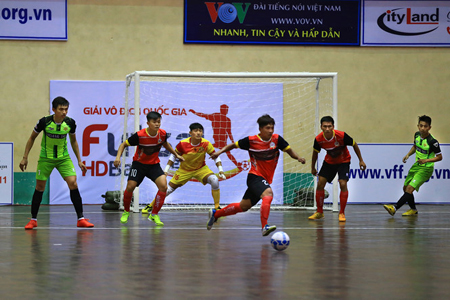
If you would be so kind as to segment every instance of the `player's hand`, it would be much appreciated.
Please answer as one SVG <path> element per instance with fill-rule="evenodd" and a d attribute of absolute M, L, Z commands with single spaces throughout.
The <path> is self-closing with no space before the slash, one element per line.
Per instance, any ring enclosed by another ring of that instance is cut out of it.
<path fill-rule="evenodd" d="M 426 164 L 427 163 L 427 159 L 419 159 L 417 160 L 418 164 Z"/>
<path fill-rule="evenodd" d="M 85 165 L 81 160 L 80 162 L 79 160 L 78 165 L 84 174 L 87 170 L 87 167 Z"/>
<path fill-rule="evenodd" d="M 184 157 L 177 154 L 176 153 L 176 158 L 180 160 L 181 161 L 185 161 Z"/>
<path fill-rule="evenodd" d="M 403 159 L 403 163 L 407 163 L 405 162 L 407 161 L 409 157 L 407 154 Z"/>
<path fill-rule="evenodd" d="M 366 168 L 366 165 L 364 161 L 360 161 L 359 166 L 360 164 L 360 169 L 363 170 L 367 169 Z"/>
<path fill-rule="evenodd" d="M 28 159 L 27 158 L 23 158 L 20 163 L 19 166 L 22 171 L 25 171 L 27 167 L 28 161 Z"/>
<path fill-rule="evenodd" d="M 311 173 L 313 176 L 317 176 L 317 172 L 316 168 L 312 168 L 311 171 Z"/>
<path fill-rule="evenodd" d="M 120 159 L 115 159 L 114 164 L 114 165 L 117 169 L 119 167 L 121 163 Z"/>
<path fill-rule="evenodd" d="M 226 177 L 223 171 L 220 171 L 219 173 L 219 177 L 224 180 L 226 179 Z"/>
<path fill-rule="evenodd" d="M 219 156 L 218 152 L 214 152 L 210 154 L 210 159 L 216 160 L 215 159 Z"/>
<path fill-rule="evenodd" d="M 306 162 L 305 158 L 303 158 L 299 157 L 298 160 L 298 162 L 301 162 L 303 164 L 307 163 Z"/>

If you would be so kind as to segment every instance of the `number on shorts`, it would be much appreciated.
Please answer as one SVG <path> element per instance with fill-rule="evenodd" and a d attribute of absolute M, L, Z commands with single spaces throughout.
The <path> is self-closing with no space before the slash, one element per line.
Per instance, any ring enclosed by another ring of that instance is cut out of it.
<path fill-rule="evenodd" d="M 136 177 L 137 173 L 137 169 L 132 169 L 131 171 L 131 175 L 132 177 Z"/>

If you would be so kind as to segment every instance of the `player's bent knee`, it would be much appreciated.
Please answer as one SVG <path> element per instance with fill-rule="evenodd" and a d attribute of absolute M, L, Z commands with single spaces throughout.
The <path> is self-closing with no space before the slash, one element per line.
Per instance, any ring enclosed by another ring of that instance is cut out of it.
<path fill-rule="evenodd" d="M 219 181 L 216 175 L 213 174 L 208 177 L 207 182 L 211 185 L 211 189 L 214 190 L 220 189 L 219 188 Z"/>

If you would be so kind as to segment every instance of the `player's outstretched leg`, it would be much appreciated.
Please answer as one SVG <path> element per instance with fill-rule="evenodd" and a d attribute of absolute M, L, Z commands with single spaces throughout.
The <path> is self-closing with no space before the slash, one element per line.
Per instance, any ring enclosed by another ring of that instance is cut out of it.
<path fill-rule="evenodd" d="M 396 209 L 394 205 L 383 205 L 383 206 L 386 210 L 391 216 L 395 216 L 393 215 L 396 213 Z"/>
<path fill-rule="evenodd" d="M 216 209 L 210 209 L 209 212 L 209 218 L 207 224 L 207 230 L 211 230 L 212 227 L 214 223 L 215 222 L 218 220 L 215 217 Z"/>

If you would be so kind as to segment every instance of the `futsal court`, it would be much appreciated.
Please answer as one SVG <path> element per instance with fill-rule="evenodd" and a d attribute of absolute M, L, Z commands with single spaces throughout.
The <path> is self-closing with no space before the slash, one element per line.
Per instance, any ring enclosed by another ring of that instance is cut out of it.
<path fill-rule="evenodd" d="M 175 211 L 161 210 L 160 215 L 165 227 L 157 227 L 144 216 L 137 213 L 132 214 L 127 225 L 120 224 L 121 211 L 103 212 L 99 205 L 84 205 L 85 215 L 96 226 L 91 229 L 76 228 L 76 216 L 72 206 L 41 206 L 38 218 L 38 227 L 29 231 L 23 230 L 30 216 L 30 206 L 0 206 L 0 253 L 1 299 L 266 299 L 448 299 L 450 292 L 450 230 L 449 225 L 450 205 L 418 205 L 419 215 L 415 217 L 402 217 L 400 212 L 392 218 L 380 205 L 347 205 L 347 223 L 338 223 L 338 213 L 325 212 L 325 220 L 313 221 L 306 219 L 313 211 L 272 211 L 268 220 L 290 236 L 291 243 L 287 250 L 279 253 L 270 246 L 270 237 L 261 237 L 259 211 L 251 211 L 222 219 L 210 231 L 206 230 L 208 211 Z"/>

